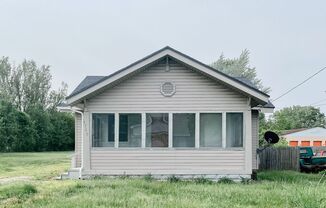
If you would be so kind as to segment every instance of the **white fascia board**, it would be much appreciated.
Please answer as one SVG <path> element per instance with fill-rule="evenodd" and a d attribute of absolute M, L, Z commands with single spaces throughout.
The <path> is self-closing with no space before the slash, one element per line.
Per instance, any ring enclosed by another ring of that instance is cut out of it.
<path fill-rule="evenodd" d="M 263 113 L 273 113 L 274 112 L 274 108 L 269 108 L 259 107 L 255 107 L 251 109 L 254 110 L 258 110 Z"/>
<path fill-rule="evenodd" d="M 212 70 L 200 64 L 181 55 L 173 51 L 170 51 L 169 54 L 170 56 L 174 57 L 179 60 L 185 63 L 186 64 L 191 66 L 203 72 L 220 80 L 225 83 L 235 87 L 236 88 L 258 99 L 267 103 L 268 101 L 268 96 L 263 95 L 260 93 L 254 90 L 247 87 L 242 84 Z"/>
<path fill-rule="evenodd" d="M 66 106 L 62 107 L 58 106 L 57 109 L 59 112 L 72 112 L 72 110 L 70 106 Z"/>
<path fill-rule="evenodd" d="M 110 77 L 102 82 L 99 83 L 74 96 L 70 98 L 67 99 L 67 103 L 70 104 L 71 104 L 81 99 L 91 93 L 102 88 L 111 83 L 139 69 L 169 54 L 167 50 L 165 50 L 161 52 L 132 66 L 111 77 Z"/>
<path fill-rule="evenodd" d="M 205 73 L 215 78 L 244 92 L 264 102 L 268 103 L 268 97 L 242 84 L 212 70 L 208 68 L 203 65 L 196 62 L 168 48 L 138 63 L 133 65 L 130 67 L 125 69 L 111 77 L 93 86 L 78 94 L 67 99 L 67 104 L 71 104 L 83 98 L 93 92 L 100 89 L 113 82 L 153 62 L 167 55 L 168 55 L 184 63 Z"/>

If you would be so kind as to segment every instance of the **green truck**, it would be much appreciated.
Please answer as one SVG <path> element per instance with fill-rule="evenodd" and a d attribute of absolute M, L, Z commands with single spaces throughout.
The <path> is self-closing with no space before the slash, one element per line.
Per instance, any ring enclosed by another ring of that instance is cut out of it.
<path fill-rule="evenodd" d="M 326 169 L 326 155 L 324 154 L 320 154 L 314 155 L 314 153 L 311 147 L 301 147 L 300 150 L 300 170 L 303 172 L 318 172 Z"/>

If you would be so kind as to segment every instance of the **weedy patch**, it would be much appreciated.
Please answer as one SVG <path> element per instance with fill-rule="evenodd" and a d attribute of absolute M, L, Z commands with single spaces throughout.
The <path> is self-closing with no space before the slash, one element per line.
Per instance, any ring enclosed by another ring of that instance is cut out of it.
<path fill-rule="evenodd" d="M 16 184 L 18 185 L 13 185 L 0 189 L 0 199 L 6 199 L 15 197 L 20 199 L 29 196 L 29 195 L 37 193 L 37 190 L 35 186 L 30 184 Z"/>
<path fill-rule="evenodd" d="M 235 182 L 233 180 L 226 177 L 223 177 L 219 179 L 217 183 L 224 184 L 234 184 Z"/>
<path fill-rule="evenodd" d="M 207 178 L 203 177 L 197 177 L 199 178 L 194 178 L 194 182 L 197 184 L 212 184 L 213 182 L 213 181 Z"/>
<path fill-rule="evenodd" d="M 249 184 L 253 183 L 253 180 L 249 178 L 247 178 L 241 177 L 241 183 L 244 184 Z"/>
<path fill-rule="evenodd" d="M 168 182 L 172 183 L 176 183 L 181 181 L 182 180 L 174 175 L 172 175 L 168 177 L 167 180 Z"/>
<path fill-rule="evenodd" d="M 142 178 L 146 181 L 150 182 L 154 180 L 153 176 L 150 174 L 148 174 L 146 175 Z"/>

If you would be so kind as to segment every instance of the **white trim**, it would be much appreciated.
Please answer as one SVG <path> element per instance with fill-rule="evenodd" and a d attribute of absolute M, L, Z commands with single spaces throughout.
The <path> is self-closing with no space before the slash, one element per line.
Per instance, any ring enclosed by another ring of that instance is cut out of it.
<path fill-rule="evenodd" d="M 168 126 L 168 148 L 171 149 L 173 148 L 173 113 L 168 113 L 168 121 L 169 119 Z"/>
<path fill-rule="evenodd" d="M 93 92 L 98 90 L 131 73 L 142 68 L 167 55 L 168 55 L 196 69 L 225 83 L 226 84 L 231 86 L 266 103 L 268 102 L 268 97 L 230 78 L 219 73 L 214 71 L 208 67 L 205 66 L 189 58 L 174 51 L 169 48 L 163 50 L 135 64 L 134 64 L 127 68 L 117 73 L 105 80 L 67 99 L 67 104 L 72 104 L 77 101 L 80 100 Z"/>
<path fill-rule="evenodd" d="M 115 113 L 114 116 L 115 116 L 114 121 L 115 119 L 115 135 L 114 148 L 119 148 L 119 113 Z"/>
<path fill-rule="evenodd" d="M 114 114 L 115 118 L 115 136 L 114 147 L 93 147 L 92 142 L 90 145 L 92 150 L 124 150 L 128 149 L 133 150 L 137 149 L 138 150 L 142 149 L 147 150 L 158 150 L 162 149 L 167 150 L 167 149 L 172 150 L 192 150 L 196 149 L 201 150 L 222 150 L 231 151 L 236 150 L 245 151 L 246 149 L 245 143 L 246 143 L 246 111 L 238 111 L 159 111 L 155 112 L 147 111 L 149 112 L 137 111 L 132 112 L 118 111 L 90 111 L 90 128 L 92 131 L 92 120 L 93 114 Z M 141 114 L 142 120 L 142 138 L 141 147 L 119 147 L 119 115 L 124 113 Z M 168 126 L 168 147 L 146 147 L 146 113 L 162 113 L 168 114 L 169 123 Z M 222 147 L 200 147 L 200 113 L 218 113 L 222 114 Z M 195 114 L 195 147 L 173 147 L 173 114 L 185 114 L 183 113 Z M 242 113 L 243 117 L 243 147 L 226 147 L 226 113 Z"/>
<path fill-rule="evenodd" d="M 200 148 L 200 114 L 198 111 L 195 115 L 195 148 L 198 148 L 196 149 Z"/>
<path fill-rule="evenodd" d="M 274 108 L 270 108 L 258 107 L 253 107 L 252 110 L 257 110 L 263 113 L 273 113 L 274 112 Z"/>
<path fill-rule="evenodd" d="M 223 112 L 222 115 L 222 148 L 226 148 L 226 112 Z"/>
<path fill-rule="evenodd" d="M 252 174 L 252 122 L 251 109 L 249 109 L 249 110 L 245 112 L 244 117 L 245 122 L 244 123 L 245 127 L 244 142 L 244 146 L 246 150 L 245 153 L 245 169 L 246 173 L 251 174 Z"/>
<path fill-rule="evenodd" d="M 142 119 L 141 126 L 141 148 L 145 148 L 146 146 L 146 113 L 141 113 L 141 121 Z"/>

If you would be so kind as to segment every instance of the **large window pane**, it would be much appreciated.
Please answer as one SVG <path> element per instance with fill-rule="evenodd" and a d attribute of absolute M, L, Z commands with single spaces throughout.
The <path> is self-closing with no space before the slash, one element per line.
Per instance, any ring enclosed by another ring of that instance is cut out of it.
<path fill-rule="evenodd" d="M 200 115 L 200 146 L 203 147 L 222 147 L 222 114 L 220 113 L 203 113 L 201 114 Z"/>
<path fill-rule="evenodd" d="M 226 146 L 229 147 L 243 147 L 243 114 L 241 113 L 227 113 L 226 116 Z"/>
<path fill-rule="evenodd" d="M 119 114 L 119 147 L 141 147 L 141 114 Z"/>
<path fill-rule="evenodd" d="M 93 114 L 92 117 L 92 138 L 93 142 L 92 143 L 93 147 L 114 147 L 114 139 L 115 135 L 114 132 L 115 128 L 114 119 L 114 114 Z"/>
<path fill-rule="evenodd" d="M 195 114 L 185 114 L 181 113 L 183 114 L 173 114 L 173 147 L 195 147 Z"/>
<path fill-rule="evenodd" d="M 150 114 L 146 114 L 146 147 L 168 147 L 168 114 L 166 113 L 148 113 Z"/>

